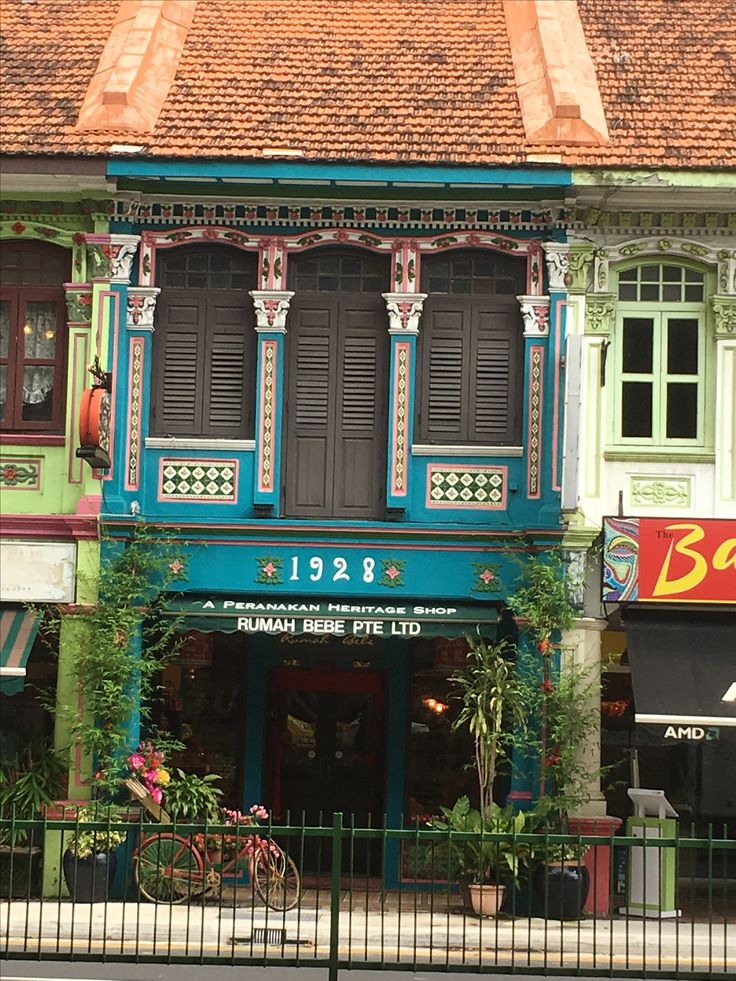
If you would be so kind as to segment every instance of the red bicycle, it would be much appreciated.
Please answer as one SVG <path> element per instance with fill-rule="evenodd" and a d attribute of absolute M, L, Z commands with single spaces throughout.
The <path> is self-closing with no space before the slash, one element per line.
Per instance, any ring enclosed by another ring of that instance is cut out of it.
<path fill-rule="evenodd" d="M 206 897 L 219 893 L 223 877 L 238 877 L 247 868 L 254 891 L 267 906 L 280 912 L 294 908 L 301 895 L 301 878 L 293 859 L 272 839 L 261 833 L 255 818 L 252 823 L 237 822 L 228 833 L 183 835 L 170 831 L 160 831 L 147 835 L 143 831 L 133 859 L 136 883 L 142 896 L 155 903 L 179 904 L 200 896 Z M 168 815 L 150 799 L 145 789 L 137 780 L 126 781 L 131 791 L 158 822 L 169 823 Z M 251 820 L 246 816 L 238 815 L 238 819 Z"/>

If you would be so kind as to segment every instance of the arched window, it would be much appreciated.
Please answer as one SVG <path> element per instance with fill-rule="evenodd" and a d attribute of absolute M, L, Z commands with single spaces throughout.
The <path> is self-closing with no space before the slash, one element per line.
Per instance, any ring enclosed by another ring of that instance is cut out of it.
<path fill-rule="evenodd" d="M 670 262 L 649 262 L 618 270 L 616 326 L 613 340 L 615 372 L 613 422 L 613 443 L 641 446 L 702 446 L 706 441 L 706 380 L 708 364 L 711 355 L 706 323 L 706 274 L 698 269 Z"/>
<path fill-rule="evenodd" d="M 430 444 L 507 445 L 520 443 L 523 375 L 522 359 L 523 333 L 517 296 L 525 291 L 526 264 L 517 258 L 481 251 L 457 251 L 423 258 L 421 288 L 428 296 L 424 306 L 419 337 L 419 365 L 416 440 Z"/>
<path fill-rule="evenodd" d="M 257 259 L 255 255 L 220 246 L 185 246 L 163 254 L 158 261 L 158 283 L 162 290 L 157 306 L 157 323 L 153 344 L 154 376 L 151 431 L 153 435 L 213 438 L 253 438 L 256 356 L 255 314 L 249 291 L 257 286 Z"/>
<path fill-rule="evenodd" d="M 4 431 L 55 434 L 64 433 L 64 405 L 66 350 L 66 326 L 64 282 L 71 278 L 70 252 L 46 242 L 14 241 L 4 243 L 0 268 L 0 423 Z"/>

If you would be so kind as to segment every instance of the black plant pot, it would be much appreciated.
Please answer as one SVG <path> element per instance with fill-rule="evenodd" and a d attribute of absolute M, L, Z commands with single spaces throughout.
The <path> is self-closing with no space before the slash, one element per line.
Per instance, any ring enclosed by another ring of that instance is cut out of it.
<path fill-rule="evenodd" d="M 589 873 L 585 865 L 563 864 L 538 867 L 533 874 L 536 907 L 540 915 L 547 919 L 564 920 L 578 920 L 582 918 L 583 910 L 588 894 L 590 883 Z"/>
<path fill-rule="evenodd" d="M 109 888 L 116 870 L 117 858 L 115 853 L 98 852 L 85 859 L 78 859 L 72 851 L 66 850 L 63 856 L 63 871 L 66 884 L 73 901 L 81 903 L 104 902 L 108 898 Z"/>

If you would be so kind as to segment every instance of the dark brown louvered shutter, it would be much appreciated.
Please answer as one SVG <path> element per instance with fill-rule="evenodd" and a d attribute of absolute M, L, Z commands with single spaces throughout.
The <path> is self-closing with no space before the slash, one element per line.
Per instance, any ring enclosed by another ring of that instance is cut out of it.
<path fill-rule="evenodd" d="M 468 334 L 465 326 L 469 319 L 467 312 L 460 309 L 451 301 L 439 301 L 428 313 L 422 331 L 422 368 L 420 386 L 418 439 L 430 442 L 451 443 L 463 441 L 467 436 L 467 398 L 464 393 L 468 386 L 466 373 Z"/>
<path fill-rule="evenodd" d="M 207 434 L 228 438 L 242 438 L 252 432 L 253 393 L 255 373 L 253 361 L 255 354 L 253 340 L 254 332 L 254 315 L 249 296 L 227 293 L 210 295 L 208 299 L 205 402 L 203 431 Z"/>
<path fill-rule="evenodd" d="M 521 404 L 521 379 L 518 371 L 520 363 L 521 332 L 517 323 L 517 310 L 503 310 L 499 303 L 491 310 L 475 310 L 473 316 L 470 377 L 472 381 L 470 396 L 471 401 L 468 436 L 470 440 L 491 445 L 507 445 L 519 441 L 519 420 Z"/>
<path fill-rule="evenodd" d="M 386 415 L 388 363 L 388 334 L 382 322 L 386 307 L 369 296 L 359 300 L 340 301 L 339 353 L 335 448 L 335 487 L 334 516 L 369 519 L 381 515 L 385 493 Z"/>
<path fill-rule="evenodd" d="M 197 300 L 161 295 L 157 313 L 158 324 L 154 339 L 154 362 L 157 366 L 155 390 L 152 394 L 153 418 L 152 432 L 156 435 L 199 435 L 202 430 L 202 398 L 204 383 L 203 367 L 205 352 L 205 331 L 204 298 Z"/>

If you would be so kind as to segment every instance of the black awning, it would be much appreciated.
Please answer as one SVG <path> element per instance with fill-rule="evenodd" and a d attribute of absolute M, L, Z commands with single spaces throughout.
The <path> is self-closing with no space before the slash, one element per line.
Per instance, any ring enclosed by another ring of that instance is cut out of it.
<path fill-rule="evenodd" d="M 712 740 L 727 736 L 736 737 L 736 613 L 661 611 L 646 610 L 630 607 L 625 614 L 629 664 L 631 669 L 636 722 L 664 740 Z"/>

